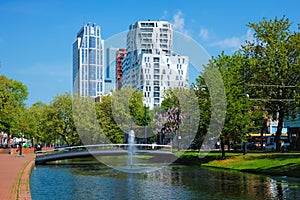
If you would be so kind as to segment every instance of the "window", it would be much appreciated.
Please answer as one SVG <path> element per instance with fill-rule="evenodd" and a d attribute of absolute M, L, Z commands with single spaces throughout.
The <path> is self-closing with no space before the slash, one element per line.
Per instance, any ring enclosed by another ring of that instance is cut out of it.
<path fill-rule="evenodd" d="M 153 28 L 149 27 L 151 28 L 142 28 L 140 29 L 142 33 L 143 32 L 153 32 Z"/>
<path fill-rule="evenodd" d="M 86 80 L 85 77 L 84 67 L 81 71 L 81 75 L 83 80 Z"/>
<path fill-rule="evenodd" d="M 160 44 L 160 48 L 167 48 L 169 47 L 165 44 Z"/>
<path fill-rule="evenodd" d="M 153 57 L 153 62 L 159 62 L 159 57 Z"/>
<path fill-rule="evenodd" d="M 94 37 L 90 37 L 89 40 L 89 47 L 92 48 L 96 48 L 96 38 Z"/>
<path fill-rule="evenodd" d="M 96 96 L 96 83 L 94 82 L 89 82 L 89 96 Z"/>
<path fill-rule="evenodd" d="M 96 50 L 89 50 L 89 63 L 92 64 L 96 64 Z"/>
<path fill-rule="evenodd" d="M 85 50 L 83 48 L 81 51 L 81 60 L 82 58 L 81 63 L 85 63 L 86 62 L 85 59 Z"/>
<path fill-rule="evenodd" d="M 154 97 L 160 97 L 160 93 L 158 92 L 154 92 Z"/>
<path fill-rule="evenodd" d="M 96 67 L 94 66 L 90 66 L 89 69 L 89 76 L 90 80 L 96 80 Z"/>
<path fill-rule="evenodd" d="M 141 23 L 141 27 L 154 27 L 154 23 Z"/>

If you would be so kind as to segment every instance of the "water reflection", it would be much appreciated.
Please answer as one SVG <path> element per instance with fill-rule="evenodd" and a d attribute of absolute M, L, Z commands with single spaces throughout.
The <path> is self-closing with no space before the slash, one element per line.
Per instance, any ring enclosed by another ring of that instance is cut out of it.
<path fill-rule="evenodd" d="M 300 184 L 300 180 L 296 179 L 277 177 L 266 177 L 249 174 L 223 170 L 215 170 L 203 168 L 178 166 L 171 166 L 149 173 L 136 174 L 120 172 L 120 171 L 108 168 L 106 166 L 91 162 L 92 163 L 86 164 L 50 165 L 40 166 L 31 174 L 31 191 L 33 199 L 126 199 L 222 199 L 300 199 L 300 193 L 299 188 Z"/>

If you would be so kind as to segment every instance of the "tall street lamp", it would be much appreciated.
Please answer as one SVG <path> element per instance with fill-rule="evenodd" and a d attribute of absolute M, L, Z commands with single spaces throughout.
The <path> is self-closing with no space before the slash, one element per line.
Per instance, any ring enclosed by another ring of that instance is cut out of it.
<path fill-rule="evenodd" d="M 245 83 L 246 85 L 245 81 L 246 75 L 245 67 L 243 67 L 243 88 L 244 104 L 245 107 L 246 103 L 246 98 L 247 96 L 246 91 L 246 87 Z M 243 154 L 244 156 L 247 152 L 247 148 L 246 141 L 243 141 Z M 243 112 L 243 116 L 245 119 L 246 113 L 246 111 L 244 107 Z"/>
<path fill-rule="evenodd" d="M 147 138 L 146 133 L 147 133 L 146 129 L 147 121 L 147 114 L 146 116 L 147 112 L 146 114 L 147 108 L 145 104 L 144 109 L 144 143 L 147 144 Z"/>
<path fill-rule="evenodd" d="M 181 138 L 180 131 L 180 102 L 178 98 L 178 110 L 177 115 L 178 127 L 177 134 L 178 134 L 177 138 L 178 142 L 178 151 L 180 151 L 180 142 Z"/>

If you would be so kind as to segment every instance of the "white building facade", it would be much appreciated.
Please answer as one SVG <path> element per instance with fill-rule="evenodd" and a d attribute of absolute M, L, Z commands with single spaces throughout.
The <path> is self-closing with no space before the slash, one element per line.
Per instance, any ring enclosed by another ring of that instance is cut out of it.
<path fill-rule="evenodd" d="M 105 90 L 104 75 L 104 42 L 101 38 L 101 30 L 99 25 L 86 23 L 80 30 L 77 34 L 77 38 L 73 45 L 73 93 L 81 97 L 84 96 L 88 96 L 93 98 L 97 98 L 103 95 Z"/>
<path fill-rule="evenodd" d="M 188 79 L 188 65 L 189 61 L 188 56 L 182 56 L 173 53 L 173 31 L 171 23 L 164 21 L 139 21 L 134 24 L 130 25 L 129 31 L 127 35 L 127 55 L 122 64 L 122 87 L 130 86 L 137 89 L 143 93 L 145 105 L 151 109 L 156 106 L 159 106 L 163 100 L 163 92 L 168 89 L 177 87 L 184 88 L 189 88 Z"/>

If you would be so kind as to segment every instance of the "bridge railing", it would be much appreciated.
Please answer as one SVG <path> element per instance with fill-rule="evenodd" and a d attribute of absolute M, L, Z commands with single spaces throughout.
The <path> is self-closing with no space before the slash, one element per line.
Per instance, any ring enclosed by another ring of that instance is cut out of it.
<path fill-rule="evenodd" d="M 55 148 L 51 150 L 46 150 L 36 151 L 35 153 L 38 155 L 45 154 L 62 152 L 77 151 L 90 150 L 88 151 L 97 150 L 104 150 L 102 151 L 115 149 L 118 150 L 126 150 L 130 147 L 133 147 L 137 149 L 138 150 L 151 150 L 156 151 L 154 150 L 167 151 L 172 152 L 172 146 L 170 145 L 147 144 L 95 144 L 93 145 L 87 145 L 75 146 L 71 146 L 65 147 Z"/>

